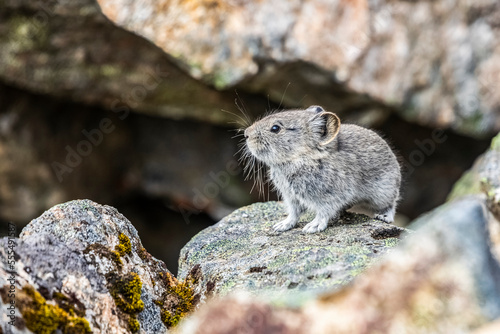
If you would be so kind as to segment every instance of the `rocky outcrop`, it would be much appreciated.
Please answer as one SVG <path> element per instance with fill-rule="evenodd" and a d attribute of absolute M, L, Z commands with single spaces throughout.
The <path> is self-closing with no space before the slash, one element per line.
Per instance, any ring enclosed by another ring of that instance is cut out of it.
<path fill-rule="evenodd" d="M 192 75 L 220 88 L 242 85 L 251 90 L 268 94 L 276 101 L 281 101 L 287 81 L 291 83 L 291 92 L 285 96 L 286 105 L 322 104 L 333 110 L 341 109 L 338 102 L 343 98 L 344 107 L 360 106 L 364 102 L 362 93 L 371 96 L 371 105 L 377 109 L 375 99 L 398 109 L 405 118 L 434 127 L 450 127 L 462 133 L 475 136 L 500 130 L 500 95 L 497 88 L 498 83 L 500 48 L 496 20 L 500 12 L 500 5 L 494 0 L 475 2 L 464 0 L 420 2 L 404 1 L 334 1 L 310 0 L 306 1 L 192 2 L 173 0 L 152 1 L 98 0 L 104 13 L 117 24 L 152 41 L 175 59 L 177 63 Z M 354 104 L 345 103 L 348 90 L 358 95 Z"/>
<path fill-rule="evenodd" d="M 171 62 L 166 54 L 145 40 L 112 24 L 101 12 L 94 0 L 63 1 L 8 0 L 0 2 L 0 81 L 34 92 L 46 94 L 63 99 L 97 105 L 121 115 L 133 111 L 177 119 L 194 119 L 227 126 L 234 118 L 220 109 L 235 111 L 235 92 L 219 92 L 190 77 Z M 241 96 L 245 99 L 251 110 L 264 110 L 268 104 L 266 99 L 248 99 L 242 91 Z"/>
<path fill-rule="evenodd" d="M 198 235 L 183 249 L 180 260 L 180 279 L 173 277 L 162 262 L 155 259 L 144 249 L 134 227 L 116 209 L 86 200 L 73 201 L 55 206 L 27 226 L 17 239 L 13 224 L 10 237 L 0 238 L 0 306 L 1 310 L 0 327 L 6 333 L 98 333 L 163 333 L 183 319 L 174 332 L 209 334 L 243 331 L 254 333 L 272 332 L 279 329 L 281 333 L 362 333 L 371 332 L 400 333 L 402 328 L 409 333 L 449 333 L 468 332 L 489 333 L 499 325 L 489 322 L 500 317 L 500 262 L 491 245 L 492 226 L 499 223 L 487 208 L 484 198 L 473 196 L 453 201 L 422 217 L 412 225 L 416 232 L 402 234 L 403 229 L 356 214 L 346 213 L 323 232 L 311 235 L 295 229 L 282 233 L 272 232 L 271 225 L 285 215 L 282 204 L 276 202 L 260 203 L 240 209 Z M 188 317 L 200 300 L 207 301 Z"/>
<path fill-rule="evenodd" d="M 179 333 L 202 333 L 206 334 L 225 333 L 243 329 L 250 333 L 272 332 L 277 328 L 282 328 L 284 333 L 371 333 L 375 332 L 392 333 L 460 333 L 492 329 L 496 324 L 487 324 L 500 316 L 500 262 L 494 258 L 489 243 L 488 221 L 494 219 L 482 201 L 476 198 L 468 198 L 448 204 L 421 218 L 413 226 L 418 230 L 409 236 L 345 288 L 325 294 L 297 309 L 274 305 L 266 301 L 257 301 L 239 297 L 231 297 L 205 305 L 179 328 Z"/>
<path fill-rule="evenodd" d="M 492 141 L 489 150 L 477 158 L 472 168 L 463 175 L 459 181 L 455 184 L 453 189 L 448 197 L 449 201 L 468 195 L 473 195 L 484 194 L 491 196 L 500 192 L 500 180 L 498 176 L 500 165 L 500 133 Z"/>
<path fill-rule="evenodd" d="M 478 157 L 472 168 L 464 174 L 460 180 L 456 183 L 448 198 L 449 201 L 454 201 L 466 196 L 476 196 L 485 200 L 489 210 L 496 219 L 490 223 L 491 238 L 498 258 L 500 260 L 500 171 L 500 133 L 492 140 L 490 148 L 482 155 Z"/>
<path fill-rule="evenodd" d="M 179 262 L 179 277 L 184 278 L 196 267 L 200 267 L 201 277 L 195 289 L 203 297 L 215 295 L 222 296 L 234 291 L 246 291 L 253 294 L 278 299 L 283 298 L 293 303 L 299 303 L 319 292 L 344 286 L 365 269 L 376 258 L 382 255 L 399 242 L 404 229 L 361 215 L 346 213 L 323 232 L 315 234 L 304 234 L 299 227 L 283 233 L 277 233 L 272 230 L 272 225 L 287 217 L 282 202 L 267 202 L 254 204 L 237 210 L 214 225 L 204 230 L 194 237 L 181 251 Z M 307 215 L 301 221 L 308 221 L 313 218 Z"/>
<path fill-rule="evenodd" d="M 251 333 L 272 332 L 273 328 L 283 328 L 284 333 L 351 333 L 472 333 L 483 334 L 496 333 L 499 327 L 500 309 L 500 221 L 498 217 L 499 144 L 500 134 L 492 140 L 491 149 L 478 159 L 473 168 L 457 183 L 448 203 L 423 216 L 411 224 L 409 228 L 417 230 L 380 258 L 346 287 L 325 293 L 306 302 L 299 309 L 271 303 L 265 298 L 257 301 L 247 297 L 234 295 L 201 306 L 200 310 L 180 326 L 179 333 L 193 333 L 216 334 L 241 329 Z M 223 320 L 224 326 L 217 326 L 218 322 Z"/>
<path fill-rule="evenodd" d="M 112 207 L 100 205 L 88 200 L 80 200 L 57 205 L 29 224 L 22 232 L 19 239 L 13 237 L 0 239 L 0 256 L 2 260 L 0 270 L 0 302 L 1 311 L 0 326 L 4 333 L 51 333 L 57 331 L 64 333 L 166 333 L 166 328 L 177 322 L 180 316 L 194 307 L 197 299 L 190 286 L 196 279 L 196 270 L 183 282 L 177 281 L 169 272 L 164 264 L 150 255 L 143 247 L 136 230 L 129 221 Z"/>

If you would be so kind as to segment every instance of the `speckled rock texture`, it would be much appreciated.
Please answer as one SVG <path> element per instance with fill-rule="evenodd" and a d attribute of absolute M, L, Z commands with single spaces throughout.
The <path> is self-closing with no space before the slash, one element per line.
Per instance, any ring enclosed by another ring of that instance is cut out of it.
<path fill-rule="evenodd" d="M 500 72 L 500 36 L 497 27 L 500 5 L 497 0 L 379 1 L 358 0 L 354 1 L 299 0 L 259 1 L 106 0 L 98 0 L 104 13 L 115 23 L 148 39 L 168 53 L 195 78 L 200 78 L 220 88 L 227 88 L 238 84 L 259 92 L 265 92 L 278 102 L 282 98 L 283 86 L 290 82 L 292 87 L 286 101 L 287 105 L 320 104 L 336 111 L 334 95 L 338 97 L 348 91 L 364 94 L 393 107 L 401 107 L 400 112 L 405 118 L 434 127 L 450 127 L 462 133 L 475 136 L 498 131 L 500 127 L 500 95 L 498 87 L 498 76 Z"/>
<path fill-rule="evenodd" d="M 357 276 L 347 287 L 324 294 L 297 309 L 271 304 L 267 301 L 257 301 L 247 298 L 231 297 L 202 305 L 199 311 L 181 325 L 177 333 L 186 334 L 198 333 L 209 334 L 230 333 L 239 330 L 248 333 L 273 333 L 274 328 L 283 328 L 282 333 L 360 334 L 365 333 L 469 333 L 475 330 L 486 330 L 499 324 L 489 323 L 500 316 L 500 263 L 493 256 L 488 237 L 488 221 L 491 217 L 483 202 L 475 198 L 468 198 L 447 204 L 426 215 L 412 225 L 417 230 L 402 241 L 392 250 L 380 258 L 362 274 Z M 214 326 L 223 322 L 224 326 Z"/>
<path fill-rule="evenodd" d="M 254 204 L 237 210 L 216 224 L 204 230 L 194 237 L 181 251 L 179 262 L 179 277 L 183 278 L 196 266 L 200 266 L 201 278 L 195 290 L 204 297 L 214 295 L 222 296 L 232 291 L 247 291 L 256 295 L 264 295 L 268 298 L 284 298 L 291 303 L 299 303 L 312 296 L 311 291 L 319 292 L 327 289 L 338 288 L 345 285 L 364 270 L 375 258 L 381 255 L 397 244 L 404 229 L 359 215 L 347 213 L 333 223 L 323 232 L 315 234 L 304 234 L 299 227 L 278 234 L 272 230 L 272 225 L 286 217 L 283 204 L 279 201 Z M 313 218 L 307 215 L 300 220 L 304 223 Z"/>
<path fill-rule="evenodd" d="M 234 110 L 235 92 L 220 92 L 195 80 L 172 63 L 164 52 L 142 38 L 117 27 L 102 14 L 96 2 L 92 0 L 60 1 L 14 0 L 0 1 L 0 80 L 11 85 L 34 92 L 45 94 L 63 99 L 101 106 L 122 116 L 132 111 L 178 119 L 192 119 L 225 125 L 234 119 L 224 112 L 220 109 Z M 257 109 L 265 109 L 268 101 L 264 97 L 259 104 L 254 98 L 246 102 Z M 246 93 L 240 92 L 243 99 Z"/>
<path fill-rule="evenodd" d="M 154 258 L 143 248 L 136 230 L 131 223 L 114 208 L 100 205 L 88 200 L 79 200 L 58 205 L 47 211 L 24 228 L 19 239 L 14 239 L 14 248 L 8 248 L 9 238 L 0 239 L 0 256 L 2 263 L 0 270 L 0 303 L 1 311 L 0 325 L 4 333 L 51 333 L 57 330 L 67 333 L 165 333 L 167 328 L 161 320 L 166 308 L 175 313 L 176 299 L 170 292 L 169 273 L 163 262 Z M 16 302 L 13 320 L 7 307 L 10 303 L 9 292 L 13 288 Z M 9 249 L 15 251 L 15 258 L 11 266 L 7 264 Z M 77 320 L 84 325 L 80 328 L 74 327 Z M 10 326 L 9 321 L 14 321 L 15 326 Z M 79 318 L 67 321 L 72 316 Z"/>

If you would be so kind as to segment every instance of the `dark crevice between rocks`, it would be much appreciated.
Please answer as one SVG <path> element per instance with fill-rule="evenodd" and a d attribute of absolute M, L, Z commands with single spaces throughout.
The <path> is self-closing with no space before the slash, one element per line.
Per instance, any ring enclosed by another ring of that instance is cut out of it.
<path fill-rule="evenodd" d="M 266 267 L 268 266 L 258 266 L 254 267 L 250 267 L 249 272 L 252 273 L 259 273 L 268 268 Z"/>

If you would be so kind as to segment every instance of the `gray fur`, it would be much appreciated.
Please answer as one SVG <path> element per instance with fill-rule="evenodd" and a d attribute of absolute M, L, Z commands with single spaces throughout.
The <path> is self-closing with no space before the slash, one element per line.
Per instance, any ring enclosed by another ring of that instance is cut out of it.
<path fill-rule="evenodd" d="M 351 124 L 340 125 L 340 121 L 336 115 L 324 111 L 320 106 L 312 106 L 305 110 L 291 110 L 272 114 L 256 122 L 245 130 L 246 146 L 251 155 L 269 167 L 269 176 L 285 202 L 289 214 L 286 219 L 274 225 L 275 231 L 285 231 L 294 227 L 298 222 L 300 215 L 307 209 L 316 212 L 316 217 L 303 228 L 303 232 L 312 233 L 323 231 L 327 226 L 329 220 L 336 217 L 344 210 L 356 206 L 373 212 L 376 218 L 389 223 L 393 222 L 400 189 L 401 179 L 400 167 L 395 155 L 387 143 L 381 137 L 371 130 Z M 270 130 L 276 125 L 281 128 L 276 134 Z"/>

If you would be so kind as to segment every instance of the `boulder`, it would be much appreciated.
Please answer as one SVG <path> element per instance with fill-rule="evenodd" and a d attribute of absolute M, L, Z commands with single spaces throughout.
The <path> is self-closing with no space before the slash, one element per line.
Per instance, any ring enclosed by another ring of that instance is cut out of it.
<path fill-rule="evenodd" d="M 15 225 L 11 226 L 12 236 L 0 239 L 0 256 L 2 260 L 0 270 L 0 305 L 1 311 L 0 326 L 6 333 L 51 333 L 57 330 L 64 333 L 166 333 L 166 328 L 177 322 L 181 315 L 194 307 L 197 297 L 193 294 L 190 281 L 195 281 L 196 271 L 183 283 L 173 278 L 163 262 L 152 257 L 143 247 L 136 230 L 131 223 L 114 208 L 100 205 L 88 200 L 79 200 L 58 205 L 47 211 L 24 228 L 19 239 L 14 237 Z"/>
<path fill-rule="evenodd" d="M 489 220 L 493 218 L 488 212 L 483 202 L 475 198 L 469 198 L 442 206 L 410 225 L 418 230 L 344 291 L 324 295 L 303 310 L 311 318 L 316 317 L 324 320 L 313 323 L 311 333 L 361 333 L 366 332 L 405 333 L 458 333 L 469 332 L 495 319 L 500 317 L 500 264 L 494 257 L 490 246 L 488 228 Z"/>
<path fill-rule="evenodd" d="M 213 334 L 234 332 L 238 330 L 248 333 L 273 333 L 283 328 L 282 333 L 314 333 L 331 334 L 381 333 L 465 333 L 492 329 L 499 324 L 488 324 L 500 316 L 500 262 L 494 258 L 489 241 L 488 221 L 494 219 L 480 199 L 473 197 L 446 204 L 412 224 L 417 230 L 380 258 L 348 286 L 321 295 L 297 309 L 270 303 L 268 299 L 254 300 L 231 296 L 202 305 L 199 311 L 179 326 L 178 334 Z M 309 247 L 306 242 L 301 247 Z"/>
<path fill-rule="evenodd" d="M 339 288 L 349 283 L 377 258 L 396 245 L 402 236 L 404 229 L 354 213 L 345 213 L 323 232 L 315 234 L 306 234 L 301 231 L 302 224 L 291 230 L 280 233 L 273 232 L 272 225 L 287 217 L 282 202 L 258 203 L 238 209 L 213 226 L 207 228 L 191 239 L 181 251 L 179 262 L 179 277 L 184 278 L 196 267 L 200 268 L 201 277 L 195 289 L 201 296 L 202 300 L 211 295 L 223 296 L 233 291 L 246 291 L 255 295 L 285 300 L 289 303 L 300 304 L 316 293 L 329 289 Z M 302 217 L 302 222 L 309 221 L 313 218 L 309 214 Z"/>
<path fill-rule="evenodd" d="M 484 194 L 490 197 L 495 193 L 500 193 L 500 133 L 492 139 L 490 147 L 485 153 L 478 157 L 474 163 L 473 167 L 469 170 L 457 181 L 448 197 L 448 202 L 467 195 L 471 195 Z"/>
<path fill-rule="evenodd" d="M 496 19 L 500 12 L 500 5 L 494 0 L 472 2 L 468 0 L 410 1 L 349 1 L 299 0 L 232 2 L 227 1 L 195 2 L 173 0 L 149 1 L 111 0 L 98 0 L 103 11 L 113 22 L 150 40 L 166 52 L 183 68 L 193 76 L 221 89 L 241 85 L 252 91 L 268 94 L 275 101 L 284 100 L 288 106 L 321 104 L 332 110 L 352 109 L 368 103 L 373 109 L 384 109 L 377 101 L 399 110 L 401 115 L 416 122 L 434 127 L 448 127 L 470 136 L 479 136 L 500 130 L 500 96 L 498 86 L 500 47 Z M 290 94 L 282 94 L 287 82 L 291 84 Z"/>
<path fill-rule="evenodd" d="M 469 195 L 477 196 L 485 200 L 491 214 L 496 218 L 490 222 L 490 231 L 492 241 L 497 258 L 500 259 L 500 133 L 492 140 L 490 148 L 483 154 L 477 158 L 472 168 L 468 171 L 457 181 L 448 197 L 448 201 L 454 201 Z"/>
<path fill-rule="evenodd" d="M 8 0 L 0 2 L 0 80 L 13 86 L 67 100 L 97 105 L 121 115 L 132 111 L 176 119 L 193 119 L 226 126 L 235 118 L 222 110 L 237 111 L 234 102 L 236 96 L 234 92 L 220 92 L 192 78 L 172 63 L 164 52 L 142 38 L 117 27 L 102 14 L 96 2 L 92 0 L 63 1 Z M 242 91 L 241 96 L 252 110 L 264 110 L 268 104 L 265 98 L 248 99 Z"/>

